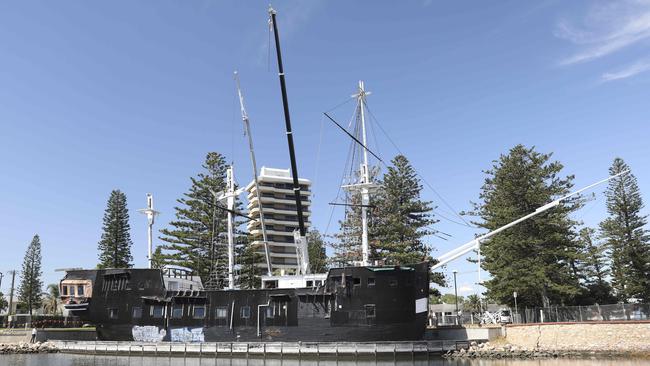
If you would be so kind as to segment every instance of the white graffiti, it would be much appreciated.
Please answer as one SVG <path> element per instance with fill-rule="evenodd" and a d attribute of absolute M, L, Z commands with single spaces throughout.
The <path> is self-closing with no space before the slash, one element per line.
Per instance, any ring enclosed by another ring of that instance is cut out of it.
<path fill-rule="evenodd" d="M 132 326 L 132 333 L 134 341 L 147 342 L 161 342 L 167 333 L 164 329 L 160 329 L 156 326 Z"/>
<path fill-rule="evenodd" d="M 193 342 L 204 342 L 204 337 L 203 328 L 176 328 L 171 330 L 171 342 L 182 342 L 186 343 Z"/>

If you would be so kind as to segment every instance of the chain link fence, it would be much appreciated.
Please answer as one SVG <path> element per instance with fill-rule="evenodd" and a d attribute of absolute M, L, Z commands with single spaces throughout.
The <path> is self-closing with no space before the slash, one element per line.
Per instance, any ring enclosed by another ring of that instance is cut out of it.
<path fill-rule="evenodd" d="M 604 321 L 627 321 L 650 320 L 650 304 L 611 304 L 607 305 L 573 306 L 556 306 L 540 308 L 530 308 L 520 309 L 516 312 L 513 311 L 512 323 L 534 323 L 557 322 L 581 322 Z"/>
<path fill-rule="evenodd" d="M 609 304 L 607 305 L 573 306 L 551 306 L 551 307 L 514 309 L 503 306 L 499 310 L 491 309 L 490 314 L 474 312 L 462 311 L 457 316 L 455 311 L 432 313 L 429 322 L 429 326 L 453 326 L 475 324 L 513 323 L 515 324 L 536 323 L 577 322 L 637 321 L 650 320 L 650 304 Z"/>

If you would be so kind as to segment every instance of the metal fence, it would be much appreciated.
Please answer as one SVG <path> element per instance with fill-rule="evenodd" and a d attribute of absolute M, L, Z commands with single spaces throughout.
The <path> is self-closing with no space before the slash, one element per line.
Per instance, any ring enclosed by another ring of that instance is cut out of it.
<path fill-rule="evenodd" d="M 605 321 L 627 321 L 650 320 L 650 304 L 612 304 L 608 305 L 572 306 L 556 306 L 541 308 L 528 308 L 520 309 L 517 313 L 513 312 L 513 323 L 533 323 L 556 322 L 582 322 Z"/>
<path fill-rule="evenodd" d="M 509 310 L 510 314 L 507 323 L 531 323 L 574 322 L 596 322 L 619 321 L 629 321 L 650 320 L 650 304 L 609 304 L 607 305 L 573 306 L 555 306 L 539 308 L 520 308 L 516 313 L 514 309 L 503 308 Z M 458 315 L 451 313 L 443 313 L 437 316 L 431 316 L 429 323 L 430 326 L 447 326 L 491 323 L 488 318 L 482 314 L 463 311 Z"/>

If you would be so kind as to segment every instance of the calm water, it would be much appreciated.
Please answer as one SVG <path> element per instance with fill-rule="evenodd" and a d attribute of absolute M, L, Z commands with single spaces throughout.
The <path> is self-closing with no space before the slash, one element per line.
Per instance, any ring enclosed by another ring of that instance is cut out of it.
<path fill-rule="evenodd" d="M 589 365 L 602 366 L 631 366 L 650 365 L 650 359 L 633 359 L 629 360 L 615 359 L 597 360 L 593 359 L 575 360 L 569 359 L 529 360 L 464 360 L 448 361 L 440 359 L 426 360 L 377 361 L 373 360 L 363 361 L 341 360 L 300 360 L 226 359 L 168 358 L 112 356 L 95 356 L 52 354 L 42 355 L 0 355 L 0 366 L 491 366 L 534 365 L 585 366 Z"/>

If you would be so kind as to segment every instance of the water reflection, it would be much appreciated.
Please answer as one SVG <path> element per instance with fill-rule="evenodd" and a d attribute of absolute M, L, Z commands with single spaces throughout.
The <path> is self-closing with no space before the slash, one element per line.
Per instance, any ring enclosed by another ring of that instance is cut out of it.
<path fill-rule="evenodd" d="M 220 358 L 216 359 L 202 358 L 135 357 L 117 356 L 96 356 L 53 354 L 45 354 L 41 355 L 0 355 L 0 366 L 160 366 L 511 366 L 515 365 L 532 366 L 540 365 L 545 366 L 555 365 L 564 366 L 585 366 L 589 365 L 602 366 L 633 366 L 650 365 L 650 359 L 558 359 L 536 360 L 454 360 L 411 358 L 394 360 L 390 359 L 369 359 L 365 360 L 345 359 L 262 359 L 258 358 L 238 359 Z"/>

